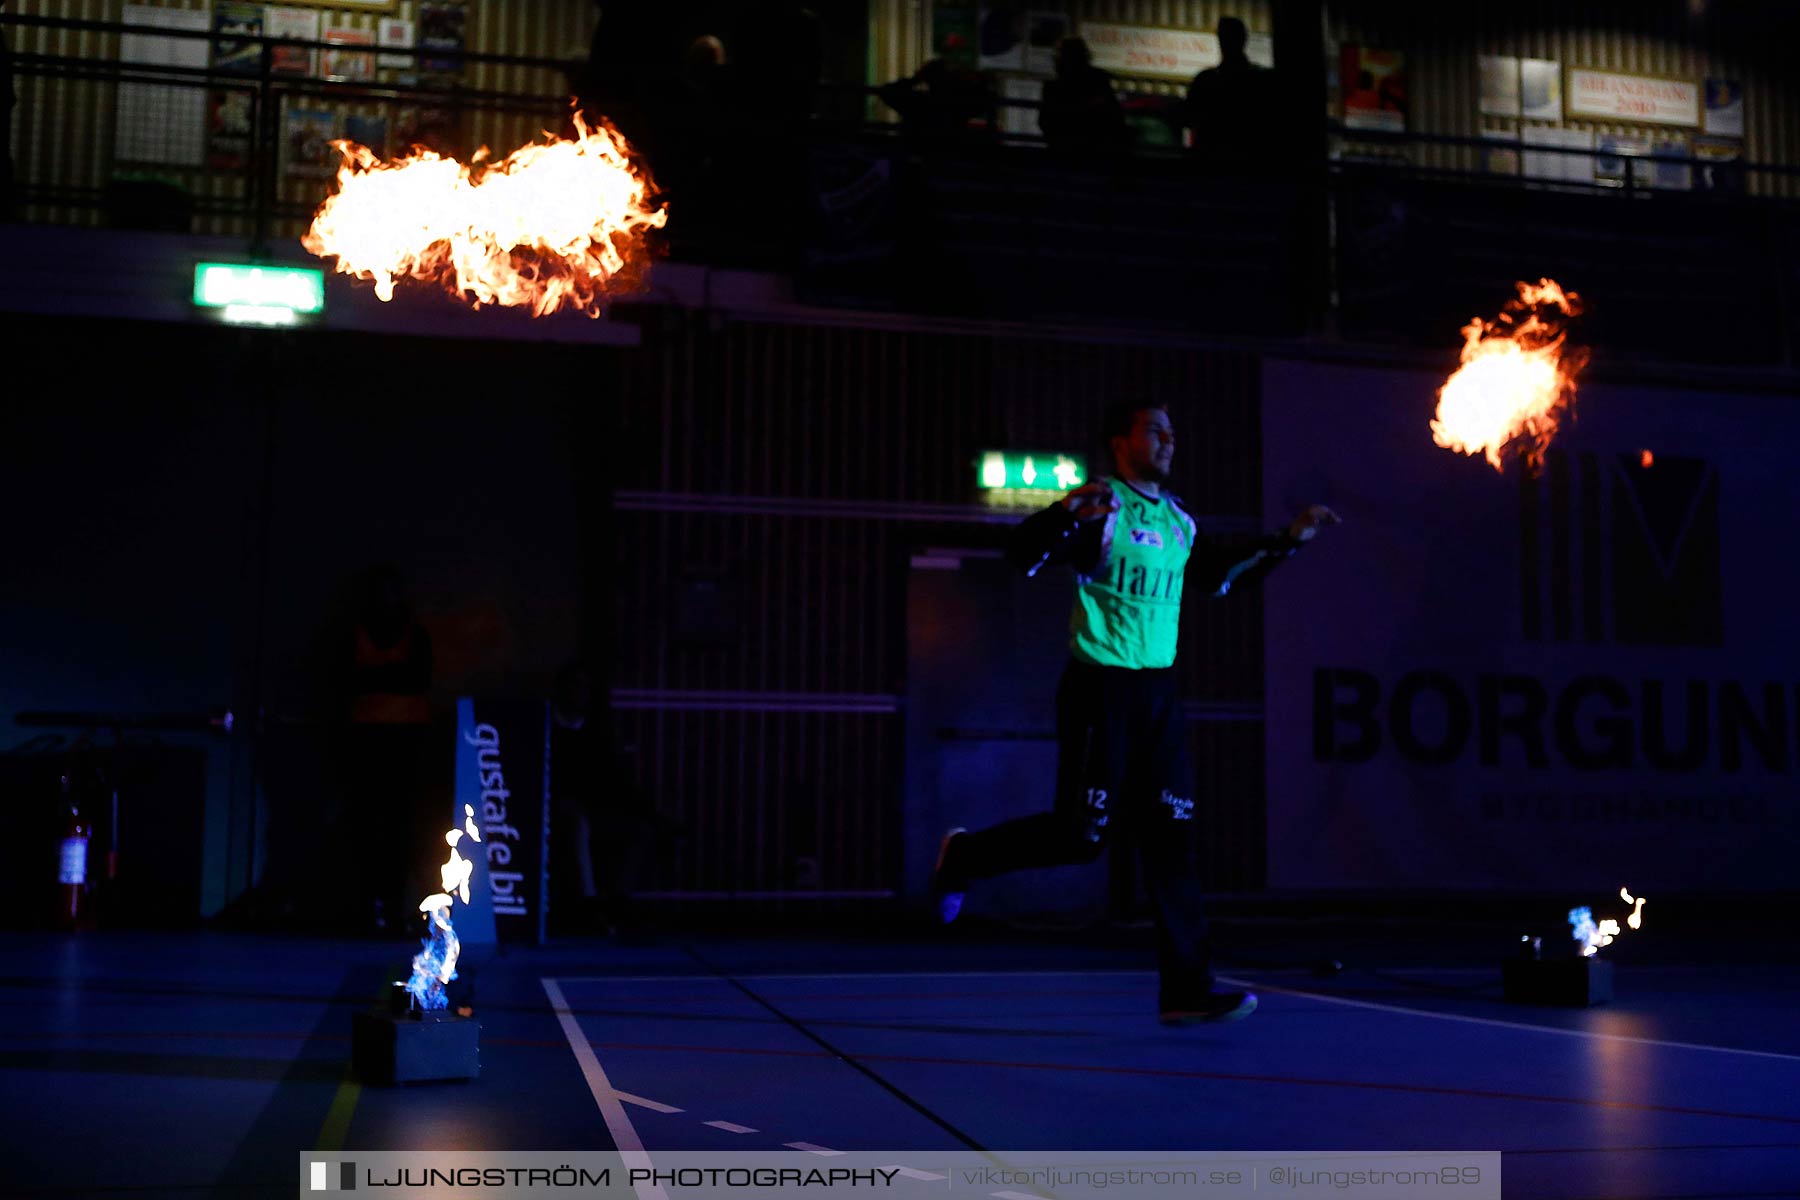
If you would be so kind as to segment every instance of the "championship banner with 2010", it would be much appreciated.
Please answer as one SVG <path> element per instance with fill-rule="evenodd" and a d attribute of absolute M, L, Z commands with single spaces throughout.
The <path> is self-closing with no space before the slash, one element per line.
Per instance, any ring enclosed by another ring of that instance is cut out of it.
<path fill-rule="evenodd" d="M 1277 523 L 1310 502 L 1331 505 L 1344 519 L 1265 582 L 1268 880 L 1270 887 L 1334 887 L 1759 891 L 1789 885 L 1792 847 L 1799 843 L 1800 644 L 1788 635 L 1800 572 L 1800 481 L 1790 450 L 1800 443 L 1800 411 L 1766 396 L 1585 383 L 1537 472 L 1508 459 L 1504 470 L 1434 445 L 1430 424 L 1443 376 L 1407 370 L 1269 361 L 1263 379 L 1264 515 Z"/>
<path fill-rule="evenodd" d="M 457 918 L 457 929 L 463 941 L 543 942 L 548 889 L 549 802 L 549 708 L 544 702 L 483 700 L 464 697 L 458 700 L 454 821 L 459 828 L 470 809 L 481 833 L 481 855 L 474 855 L 470 916 Z M 492 933 L 487 932 L 485 910 L 492 910 Z"/>

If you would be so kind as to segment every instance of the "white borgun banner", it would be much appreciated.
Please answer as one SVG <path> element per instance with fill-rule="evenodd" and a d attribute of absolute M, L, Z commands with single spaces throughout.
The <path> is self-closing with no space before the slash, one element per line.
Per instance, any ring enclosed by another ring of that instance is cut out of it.
<path fill-rule="evenodd" d="M 1264 379 L 1265 512 L 1277 514 L 1314 501 L 1332 505 L 1346 522 L 1266 582 L 1268 876 L 1271 887 L 1614 888 L 1626 877 L 1650 889 L 1762 890 L 1783 886 L 1796 838 L 1800 648 L 1783 635 L 1800 562 L 1800 532 L 1780 515 L 1800 507 L 1800 485 L 1782 450 L 1800 440 L 1800 415 L 1763 397 L 1582 385 L 1578 402 L 1532 471 L 1511 459 L 1503 467 L 1435 445 L 1430 425 L 1442 376 L 1412 371 L 1269 362 Z"/>

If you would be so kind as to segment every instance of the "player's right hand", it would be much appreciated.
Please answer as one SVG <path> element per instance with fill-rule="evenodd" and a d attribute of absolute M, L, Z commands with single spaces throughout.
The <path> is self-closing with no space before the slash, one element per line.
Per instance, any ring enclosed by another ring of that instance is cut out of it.
<path fill-rule="evenodd" d="M 1120 507 L 1112 492 L 1110 485 L 1104 481 L 1093 481 L 1070 492 L 1062 501 L 1064 508 L 1079 521 L 1083 522 L 1099 518 L 1118 511 Z"/>

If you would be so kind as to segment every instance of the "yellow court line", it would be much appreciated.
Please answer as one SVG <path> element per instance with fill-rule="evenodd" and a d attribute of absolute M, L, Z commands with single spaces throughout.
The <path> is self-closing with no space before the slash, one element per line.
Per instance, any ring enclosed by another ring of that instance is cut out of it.
<path fill-rule="evenodd" d="M 319 1152 L 331 1153 L 342 1150 L 351 1119 L 359 1100 L 362 1087 L 355 1077 L 353 1067 L 347 1065 L 345 1075 L 338 1087 L 320 1130 L 315 1150 Z"/>

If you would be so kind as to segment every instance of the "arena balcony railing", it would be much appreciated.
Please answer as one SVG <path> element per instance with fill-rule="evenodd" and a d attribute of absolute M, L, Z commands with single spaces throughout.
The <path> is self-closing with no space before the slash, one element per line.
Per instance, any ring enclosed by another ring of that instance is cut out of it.
<path fill-rule="evenodd" d="M 913 137 L 873 87 L 821 84 L 815 116 L 802 127 L 736 127 L 707 178 L 650 158 L 681 212 L 671 224 L 670 252 L 693 262 L 791 271 L 818 302 L 1156 325 L 1268 337 L 1334 331 L 1356 338 L 1441 344 L 1469 316 L 1492 309 L 1512 279 L 1549 274 L 1616 298 L 1595 316 L 1646 350 L 1792 367 L 1800 337 L 1795 294 L 1800 256 L 1800 168 L 1434 135 L 1323 126 L 1267 177 L 1217 173 L 1180 145 L 1172 106 L 1130 114 L 1141 138 L 1125 153 L 1094 157 L 1049 153 L 1028 117 L 1035 103 L 997 96 L 964 138 Z M 241 236 L 253 252 L 298 237 L 330 187 L 337 157 L 308 116 L 343 132 L 355 117 L 397 153 L 413 136 L 459 158 L 486 144 L 498 154 L 568 125 L 569 95 L 580 61 L 257 37 L 3 13 L 20 92 L 13 141 L 19 213 L 28 221 Z M 248 73 L 132 60 L 127 39 L 158 38 L 164 56 L 211 64 L 213 42 L 255 46 Z M 1675 344 L 1652 333 L 1673 300 L 1719 328 Z M 320 77 L 325 54 L 415 67 L 368 79 Z M 312 67 L 297 75 L 278 69 L 282 55 L 306 55 Z M 459 68 L 453 82 L 420 68 L 447 57 Z"/>
<path fill-rule="evenodd" d="M 1339 331 L 1352 339 L 1443 344 L 1447 317 L 1488 313 L 1497 281 L 1552 276 L 1588 298 L 1582 336 L 1615 352 L 1761 371 L 1792 371 L 1800 361 L 1800 168 L 1671 154 L 1627 155 L 1600 148 L 1531 144 L 1514 140 L 1392 133 L 1333 126 L 1327 168 L 1332 241 L 1329 308 Z"/>

